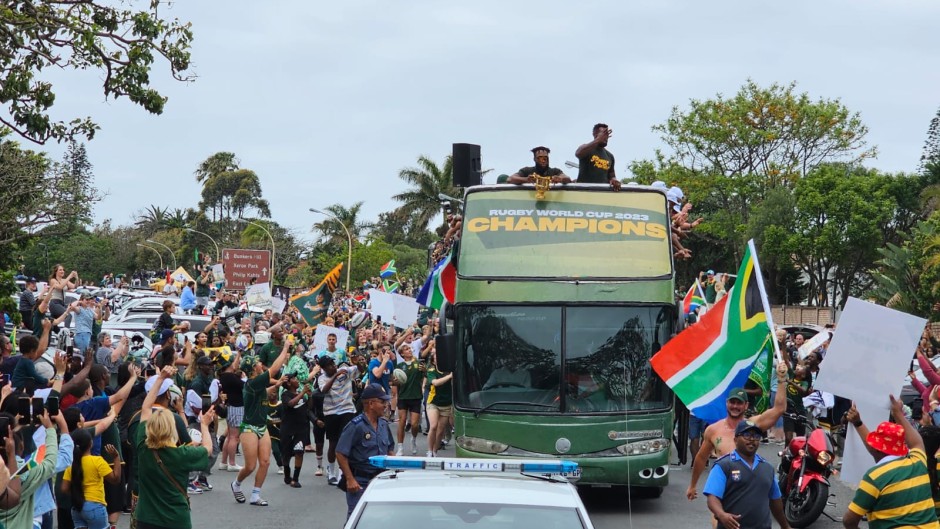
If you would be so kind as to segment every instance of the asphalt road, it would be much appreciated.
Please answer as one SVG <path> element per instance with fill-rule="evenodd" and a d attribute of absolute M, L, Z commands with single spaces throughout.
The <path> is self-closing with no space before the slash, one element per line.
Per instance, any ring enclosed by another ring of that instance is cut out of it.
<path fill-rule="evenodd" d="M 301 478 L 302 489 L 293 489 L 284 484 L 273 463 L 262 493 L 270 503 L 270 507 L 258 507 L 236 503 L 229 488 L 234 473 L 216 471 L 209 480 L 214 486 L 214 491 L 191 497 L 193 528 L 253 528 L 276 527 L 280 529 L 341 528 L 345 519 L 345 498 L 342 492 L 326 484 L 325 477 L 314 477 L 316 462 L 314 454 L 306 454 Z M 593 489 L 585 488 L 580 491 L 595 526 L 599 529 L 623 529 L 644 528 L 667 529 L 706 528 L 711 527 L 705 501 L 701 496 L 693 502 L 686 500 L 685 493 L 690 476 L 690 467 L 671 466 L 670 483 L 659 499 L 642 498 L 637 494 L 630 495 L 626 488 Z M 849 488 L 834 478 L 829 505 L 825 512 L 839 521 L 853 494 Z M 809 527 L 813 529 L 834 529 L 842 527 L 842 523 L 823 517 Z M 761 445 L 760 454 L 776 465 L 778 445 Z M 121 529 L 129 527 L 129 516 L 124 515 L 118 525 Z M 419 439 L 419 455 L 425 450 L 426 438 L 422 435 Z M 441 456 L 453 456 L 453 447 L 441 452 Z M 242 485 L 247 495 L 251 485 L 246 483 Z M 704 475 L 698 489 L 704 484 Z"/>

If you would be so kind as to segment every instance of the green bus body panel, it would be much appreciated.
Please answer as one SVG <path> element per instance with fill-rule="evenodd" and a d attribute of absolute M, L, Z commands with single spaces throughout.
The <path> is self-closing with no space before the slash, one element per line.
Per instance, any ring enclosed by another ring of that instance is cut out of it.
<path fill-rule="evenodd" d="M 669 466 L 670 447 L 657 453 L 626 456 L 622 455 L 598 457 L 589 453 L 612 449 L 620 445 L 649 438 L 610 440 L 610 432 L 634 432 L 654 430 L 660 432 L 659 437 L 671 440 L 673 424 L 673 410 L 630 416 L 627 422 L 623 416 L 592 416 L 558 415 L 550 416 L 495 414 L 487 411 L 477 418 L 472 412 L 456 409 L 455 414 L 455 427 L 458 434 L 501 442 L 549 458 L 570 460 L 579 463 L 582 475 L 577 484 L 610 485 L 627 484 L 644 487 L 659 487 L 668 485 L 668 476 L 643 478 L 638 474 L 643 470 Z M 491 458 L 508 457 L 463 450 L 458 445 L 457 452 L 458 457 Z M 566 453 L 558 453 L 554 444 L 561 438 L 569 440 L 572 448 Z M 530 456 L 507 456 L 524 459 Z"/>
<path fill-rule="evenodd" d="M 492 281 L 461 279 L 457 280 L 456 295 L 456 303 L 487 302 L 519 302 L 524 303 L 559 302 L 644 303 L 674 303 L 674 283 L 672 279 L 649 281 L 606 283 L 599 282 L 529 281 Z"/>

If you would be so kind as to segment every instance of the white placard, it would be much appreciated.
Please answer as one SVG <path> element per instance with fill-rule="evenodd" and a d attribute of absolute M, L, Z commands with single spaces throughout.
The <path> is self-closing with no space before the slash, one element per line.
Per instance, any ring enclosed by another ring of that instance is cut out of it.
<path fill-rule="evenodd" d="M 799 357 L 801 359 L 805 359 L 807 355 L 823 345 L 826 341 L 831 339 L 831 335 L 828 331 L 824 331 L 818 333 L 807 341 L 798 349 Z"/>
<path fill-rule="evenodd" d="M 815 382 L 814 387 L 854 401 L 865 424 L 872 431 L 889 416 L 889 393 L 899 398 L 905 375 L 926 323 L 924 319 L 850 297 L 840 319 L 838 330 L 834 335 Z M 857 483 L 874 462 L 862 445 L 848 438 L 859 440 L 856 433 L 850 429 L 848 433 L 841 475 L 842 480 L 853 485 Z"/>
<path fill-rule="evenodd" d="M 259 283 L 247 287 L 245 293 L 245 299 L 249 306 L 255 309 L 267 310 L 268 309 L 273 309 L 272 299 L 270 293 L 270 288 L 269 283 L 265 282 L 263 283 Z"/>
<path fill-rule="evenodd" d="M 383 324 L 392 324 L 399 328 L 404 328 L 415 323 L 418 318 L 418 314 L 420 306 L 415 299 L 403 295 L 386 293 L 375 289 L 369 291 L 371 303 L 371 307 L 370 311 L 374 320 L 380 316 Z"/>
<path fill-rule="evenodd" d="M 337 342 L 336 346 L 338 350 L 345 350 L 348 342 L 349 334 L 347 330 L 319 324 L 315 331 L 312 352 L 316 354 L 327 349 L 327 340 L 329 334 L 336 334 Z"/>
<path fill-rule="evenodd" d="M 283 314 L 287 305 L 287 301 L 283 299 L 272 297 L 271 300 L 271 304 L 273 308 L 273 312 Z"/>
<path fill-rule="evenodd" d="M 226 281 L 223 264 L 219 263 L 211 266 L 214 281 L 217 290 L 225 287 Z"/>

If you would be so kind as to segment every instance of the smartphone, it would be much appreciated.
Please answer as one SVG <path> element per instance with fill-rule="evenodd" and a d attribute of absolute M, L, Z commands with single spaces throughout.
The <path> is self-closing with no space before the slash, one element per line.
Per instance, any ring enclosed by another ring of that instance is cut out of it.
<path fill-rule="evenodd" d="M 10 375 L 6 374 L 2 374 L 1 376 L 0 374 L 0 386 L 7 385 L 10 381 Z"/>
<path fill-rule="evenodd" d="M 51 418 L 59 415 L 59 398 L 50 396 L 46 400 L 46 407 Z"/>
<path fill-rule="evenodd" d="M 208 395 L 203 395 L 202 398 L 202 411 L 203 413 L 207 413 L 211 407 L 212 403 L 211 401 L 211 397 Z"/>
<path fill-rule="evenodd" d="M 381 324 L 382 320 L 381 314 L 376 317 L 376 322 L 380 324 Z"/>
<path fill-rule="evenodd" d="M 35 423 L 39 423 L 39 419 L 42 417 L 44 409 L 44 400 L 38 397 L 34 397 L 31 402 L 32 406 L 32 414 Z"/>
<path fill-rule="evenodd" d="M 0 416 L 0 443 L 4 443 L 6 439 L 7 435 L 12 427 L 9 417 L 4 416 Z"/>
<path fill-rule="evenodd" d="M 29 425 L 31 422 L 31 401 L 30 397 L 19 397 L 17 403 L 17 414 L 19 418 L 18 422 L 21 425 Z"/>

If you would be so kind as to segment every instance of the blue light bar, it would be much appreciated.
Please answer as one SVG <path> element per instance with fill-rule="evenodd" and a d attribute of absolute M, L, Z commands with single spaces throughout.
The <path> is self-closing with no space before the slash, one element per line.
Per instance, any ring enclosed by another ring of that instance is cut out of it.
<path fill-rule="evenodd" d="M 382 469 L 443 471 L 465 473 L 517 473 L 558 474 L 575 472 L 578 468 L 578 463 L 572 461 L 562 460 L 528 460 L 453 458 L 432 458 L 388 456 L 373 456 L 368 459 L 372 466 Z"/>
<path fill-rule="evenodd" d="M 567 461 L 554 461 L 552 462 L 526 462 L 521 464 L 521 471 L 531 473 L 548 473 L 552 474 L 561 473 L 573 472 L 577 470 L 578 466 L 577 462 Z"/>

